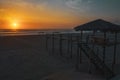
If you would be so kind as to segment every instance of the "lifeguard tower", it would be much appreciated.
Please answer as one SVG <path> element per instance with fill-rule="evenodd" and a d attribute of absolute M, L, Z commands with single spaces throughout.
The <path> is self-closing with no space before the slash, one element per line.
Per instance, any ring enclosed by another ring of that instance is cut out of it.
<path fill-rule="evenodd" d="M 89 61 L 95 65 L 95 67 L 101 71 L 102 71 L 105 77 L 110 78 L 116 75 L 116 73 L 114 69 L 115 69 L 115 64 L 116 66 L 117 61 L 116 57 L 118 53 L 117 52 L 117 46 L 119 45 L 118 38 L 118 34 L 120 31 L 120 26 L 109 22 L 101 19 L 100 19 L 90 22 L 87 23 L 76 27 L 74 28 L 76 31 L 80 31 L 81 33 L 82 34 L 80 39 L 81 39 L 79 44 L 78 44 L 82 52 L 88 57 Z M 107 57 L 105 56 L 108 56 L 107 50 L 110 50 L 108 49 L 107 48 L 112 46 L 112 48 L 111 48 L 113 52 L 112 53 L 112 58 L 111 56 L 110 60 L 111 58 L 110 63 L 111 66 L 110 66 L 106 64 L 107 60 Z M 95 48 L 96 46 L 101 48 L 101 52 L 98 52 L 103 56 L 99 56 L 97 53 L 96 55 Z M 87 34 L 87 36 L 83 36 L 83 32 L 86 31 L 90 31 L 90 34 Z M 111 37 L 110 34 L 112 34 L 112 39 L 109 37 Z M 87 39 L 86 40 L 84 39 L 83 41 L 83 37 Z"/>

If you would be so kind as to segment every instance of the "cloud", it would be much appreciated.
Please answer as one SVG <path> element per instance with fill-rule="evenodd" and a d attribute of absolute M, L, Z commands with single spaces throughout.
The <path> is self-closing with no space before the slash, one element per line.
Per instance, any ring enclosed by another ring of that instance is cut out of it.
<path fill-rule="evenodd" d="M 66 3 L 66 5 L 70 8 L 81 11 L 81 12 L 85 12 L 91 9 L 91 7 L 90 7 L 92 3 L 92 1 L 90 0 L 67 0 Z"/>
<path fill-rule="evenodd" d="M 32 8 L 38 8 L 42 7 L 44 7 L 42 8 L 47 7 L 47 2 L 46 1 L 38 0 L 0 0 L 0 8 L 3 7 L 1 8 L 12 7 L 25 7 L 29 9 Z"/>

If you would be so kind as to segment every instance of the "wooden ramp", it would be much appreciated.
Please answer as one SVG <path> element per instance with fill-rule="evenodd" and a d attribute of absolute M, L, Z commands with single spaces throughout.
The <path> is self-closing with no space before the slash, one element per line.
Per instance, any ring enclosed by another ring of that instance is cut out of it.
<path fill-rule="evenodd" d="M 103 62 L 98 55 L 96 55 L 94 51 L 88 46 L 89 45 L 85 43 L 81 43 L 80 45 L 79 43 L 79 46 L 81 49 L 89 59 L 91 62 L 92 63 L 96 66 L 94 67 L 97 67 L 101 72 L 102 70 L 102 72 L 106 78 L 112 78 L 114 76 L 114 72 L 104 63 Z"/>

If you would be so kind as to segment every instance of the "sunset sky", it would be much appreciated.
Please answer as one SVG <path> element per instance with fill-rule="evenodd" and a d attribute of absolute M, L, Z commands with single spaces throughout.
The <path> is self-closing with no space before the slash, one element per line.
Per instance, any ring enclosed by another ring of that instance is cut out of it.
<path fill-rule="evenodd" d="M 12 28 L 14 24 L 14 26 L 19 26 L 19 29 L 54 29 L 70 28 L 70 29 L 76 26 L 95 19 L 101 18 L 115 23 L 120 24 L 120 0 L 0 0 L 0 29 L 4 29 Z"/>

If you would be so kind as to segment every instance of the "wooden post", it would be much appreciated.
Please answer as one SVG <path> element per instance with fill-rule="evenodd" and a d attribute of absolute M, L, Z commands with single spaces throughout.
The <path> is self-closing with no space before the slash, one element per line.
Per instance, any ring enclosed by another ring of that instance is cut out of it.
<path fill-rule="evenodd" d="M 41 36 L 42 32 L 38 32 L 38 34 L 40 38 L 40 42 L 38 43 L 42 44 L 42 39 L 41 41 L 42 37 L 42 34 Z"/>
<path fill-rule="evenodd" d="M 54 54 L 54 31 L 52 34 L 52 54 Z"/>
<path fill-rule="evenodd" d="M 60 36 L 59 42 L 59 46 L 60 56 L 63 56 L 62 51 L 62 34 L 60 34 L 59 38 Z"/>
<path fill-rule="evenodd" d="M 92 45 L 92 49 L 94 50 L 95 44 L 94 42 Z M 92 35 L 94 38 L 96 31 L 93 31 L 93 35 Z"/>
<path fill-rule="evenodd" d="M 106 48 L 105 43 L 106 45 L 105 41 L 106 43 L 106 32 L 104 32 L 104 38 L 103 51 L 103 63 L 105 63 L 106 53 Z"/>
<path fill-rule="evenodd" d="M 86 38 L 86 42 L 88 45 L 89 41 L 90 36 L 88 34 Z"/>
<path fill-rule="evenodd" d="M 115 32 L 115 36 L 114 43 L 115 41 L 114 47 L 114 51 L 112 64 L 112 71 L 114 71 L 114 69 L 116 62 L 116 57 L 117 45 L 117 32 Z"/>
<path fill-rule="evenodd" d="M 76 70 L 79 70 L 80 56 L 79 49 L 79 36 L 76 37 L 77 43 L 77 51 L 76 64 Z"/>
<path fill-rule="evenodd" d="M 68 37 L 67 42 L 68 40 L 67 47 L 67 54 L 69 54 L 70 50 L 69 52 L 70 46 L 70 42 L 69 38 L 70 40 L 70 35 L 68 33 Z"/>
<path fill-rule="evenodd" d="M 48 34 L 46 34 L 46 48 L 48 51 Z"/>
<path fill-rule="evenodd" d="M 73 51 L 72 52 L 73 48 L 72 36 L 72 32 L 70 35 L 70 41 L 71 45 L 70 50 L 71 50 L 70 54 L 70 58 L 72 58 L 72 53 Z"/>
<path fill-rule="evenodd" d="M 81 29 L 80 37 L 80 41 L 82 44 L 83 35 L 83 31 Z M 80 48 L 80 63 L 82 63 L 82 50 Z"/>

